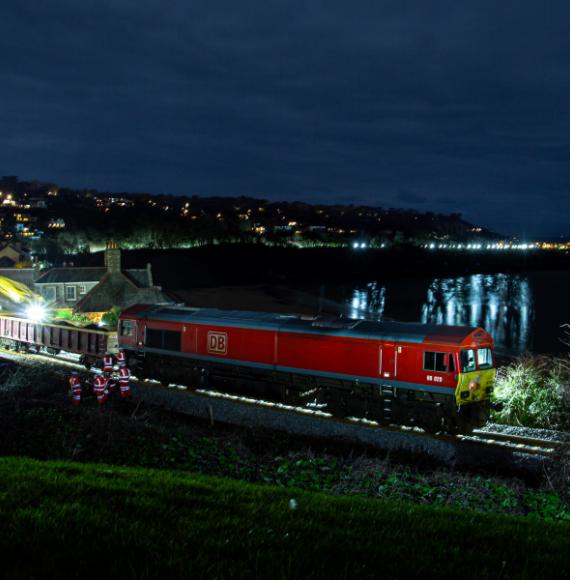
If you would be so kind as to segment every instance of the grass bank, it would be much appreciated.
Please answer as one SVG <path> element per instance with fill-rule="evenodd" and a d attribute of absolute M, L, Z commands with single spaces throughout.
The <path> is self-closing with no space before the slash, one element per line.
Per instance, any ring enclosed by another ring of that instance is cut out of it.
<path fill-rule="evenodd" d="M 358 578 L 419 576 L 477 578 L 569 577 L 570 529 L 568 525 L 446 509 L 352 498 L 338 498 L 291 489 L 287 490 L 177 472 L 11 458 L 1 458 L 0 465 L 0 544 L 3 553 L 2 570 L 4 578 L 61 577 L 70 570 L 73 577 L 95 577 L 148 578 L 153 577 L 242 578 Z"/>
<path fill-rule="evenodd" d="M 566 479 L 555 469 L 549 469 L 544 478 L 521 479 L 501 470 L 479 474 L 447 468 L 421 456 L 380 452 L 331 440 L 300 438 L 266 430 L 236 428 L 218 425 L 213 428 L 206 423 L 158 409 L 141 401 L 126 406 L 115 400 L 101 410 L 89 394 L 79 409 L 72 408 L 66 396 L 57 385 L 52 384 L 53 394 L 46 393 L 48 385 L 34 369 L 31 375 L 34 393 L 29 393 L 28 381 L 19 373 L 13 376 L 11 395 L 0 393 L 0 456 L 23 456 L 45 460 L 69 460 L 85 463 L 101 463 L 133 467 L 173 469 L 289 488 L 293 487 L 330 494 L 448 507 L 464 511 L 492 512 L 553 521 L 570 521 Z"/>

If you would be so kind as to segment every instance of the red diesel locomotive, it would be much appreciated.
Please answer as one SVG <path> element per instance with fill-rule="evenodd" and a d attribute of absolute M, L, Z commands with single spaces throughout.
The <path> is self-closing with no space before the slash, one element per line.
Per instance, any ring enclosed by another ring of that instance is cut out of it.
<path fill-rule="evenodd" d="M 135 375 L 160 379 L 163 383 L 178 382 L 194 386 L 202 385 L 297 405 L 321 405 L 335 416 L 359 416 L 383 422 L 418 425 L 432 431 L 467 432 L 487 420 L 495 375 L 492 337 L 481 328 L 401 323 L 338 318 L 328 319 L 269 313 L 137 305 L 122 312 L 119 324 L 119 347 L 125 350 Z"/>

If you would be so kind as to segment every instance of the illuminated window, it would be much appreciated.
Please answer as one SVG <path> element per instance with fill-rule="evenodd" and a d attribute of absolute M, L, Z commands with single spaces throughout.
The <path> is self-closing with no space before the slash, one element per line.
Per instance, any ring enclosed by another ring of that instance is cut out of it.
<path fill-rule="evenodd" d="M 474 350 L 468 349 L 470 350 L 461 350 L 461 368 L 462 372 L 471 372 L 476 370 L 475 354 Z"/>
<path fill-rule="evenodd" d="M 491 368 L 493 367 L 492 352 L 490 348 L 480 348 L 477 352 L 478 365 L 480 369 Z"/>

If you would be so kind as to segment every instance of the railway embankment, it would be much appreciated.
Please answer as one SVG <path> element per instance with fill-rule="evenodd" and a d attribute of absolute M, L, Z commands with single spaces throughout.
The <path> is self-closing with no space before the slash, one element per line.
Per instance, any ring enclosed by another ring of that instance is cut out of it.
<path fill-rule="evenodd" d="M 474 513 L 469 508 L 450 508 L 313 493 L 296 488 L 283 489 L 177 471 L 119 467 L 110 464 L 82 465 L 75 462 L 45 462 L 15 458 L 0 458 L 1 511 L 0 542 L 4 578 L 38 577 L 47 578 L 68 577 L 73 563 L 73 577 L 161 578 L 352 578 L 415 577 L 424 570 L 430 577 L 453 578 L 459 569 L 463 578 L 565 578 L 570 574 L 568 525 L 495 514 Z"/>
<path fill-rule="evenodd" d="M 76 461 L 82 463 L 103 463 L 124 466 L 172 469 L 278 486 L 282 488 L 300 488 L 337 496 L 359 497 L 435 506 L 446 506 L 473 512 L 496 512 L 525 518 L 530 517 L 557 522 L 570 521 L 570 507 L 567 502 L 566 473 L 551 464 L 547 477 L 541 477 L 541 472 L 515 474 L 504 468 L 504 455 L 487 464 L 487 470 L 457 463 L 451 466 L 427 453 L 403 453 L 396 448 L 386 449 L 346 437 L 316 434 L 314 424 L 312 433 L 269 428 L 245 419 L 244 406 L 228 405 L 229 412 L 241 415 L 241 421 L 233 425 L 220 420 L 221 407 L 209 408 L 215 399 L 203 397 L 200 417 L 161 407 L 140 393 L 130 405 L 112 399 L 104 408 L 98 408 L 93 397 L 88 395 L 79 409 L 72 408 L 66 396 L 64 378 L 35 368 L 28 383 L 23 372 L 15 381 L 5 380 L 0 395 L 0 455 Z M 189 400 L 188 393 L 150 386 L 147 392 L 167 393 Z M 291 414 L 281 415 L 281 420 L 291 420 Z"/>

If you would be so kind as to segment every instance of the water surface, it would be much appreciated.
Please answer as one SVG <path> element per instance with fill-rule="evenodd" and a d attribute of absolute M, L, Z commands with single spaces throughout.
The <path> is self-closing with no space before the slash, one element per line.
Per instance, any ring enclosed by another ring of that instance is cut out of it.
<path fill-rule="evenodd" d="M 347 316 L 455 325 L 481 326 L 493 335 L 497 348 L 507 353 L 518 354 L 526 351 L 543 352 L 565 352 L 569 350 L 560 340 L 565 336 L 561 325 L 570 321 L 570 271 L 545 271 L 522 274 L 481 274 L 443 278 L 424 278 L 389 281 L 372 281 L 363 285 L 328 287 L 320 290 L 324 303 L 336 303 L 341 305 L 340 310 Z"/>

